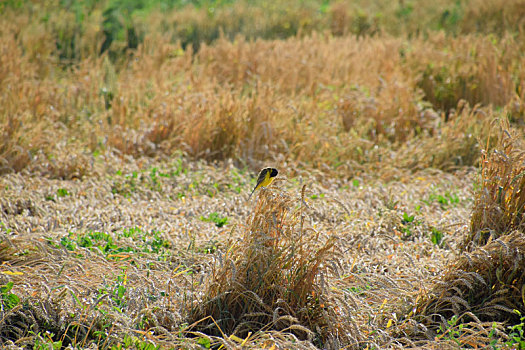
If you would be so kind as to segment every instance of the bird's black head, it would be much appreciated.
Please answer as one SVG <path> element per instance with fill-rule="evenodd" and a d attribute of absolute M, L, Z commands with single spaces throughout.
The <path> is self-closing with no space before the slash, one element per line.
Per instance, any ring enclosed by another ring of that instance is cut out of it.
<path fill-rule="evenodd" d="M 278 175 L 278 173 L 277 169 L 273 168 L 270 168 L 271 172 L 270 173 L 270 177 L 274 177 Z"/>

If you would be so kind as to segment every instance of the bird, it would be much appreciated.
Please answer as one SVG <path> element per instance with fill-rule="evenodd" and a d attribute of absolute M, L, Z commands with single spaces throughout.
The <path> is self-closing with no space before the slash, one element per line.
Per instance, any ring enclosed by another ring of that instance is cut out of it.
<path fill-rule="evenodd" d="M 261 187 L 265 187 L 271 184 L 276 176 L 278 175 L 278 170 L 274 168 L 265 168 L 260 171 L 255 188 L 253 190 L 248 199 L 249 200 L 253 194 L 257 189 Z"/>

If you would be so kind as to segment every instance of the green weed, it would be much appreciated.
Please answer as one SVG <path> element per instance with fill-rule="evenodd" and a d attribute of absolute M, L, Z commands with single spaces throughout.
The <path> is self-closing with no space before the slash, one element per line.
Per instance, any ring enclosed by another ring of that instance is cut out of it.
<path fill-rule="evenodd" d="M 89 249 L 90 251 L 100 253 L 109 260 L 121 260 L 126 258 L 119 253 L 133 253 L 141 255 L 150 254 L 156 255 L 158 260 L 166 260 L 169 254 L 170 243 L 162 237 L 161 232 L 153 230 L 148 232 L 144 231 L 138 227 L 134 227 L 117 232 L 112 235 L 108 233 L 95 231 L 91 231 L 81 234 L 71 232 L 66 236 L 62 237 L 59 244 L 55 244 L 53 238 L 47 237 L 48 243 L 56 247 L 63 247 L 70 251 L 78 251 L 77 257 L 84 257 L 78 250 L 77 247 Z M 130 245 L 122 238 L 131 238 L 135 245 Z"/>
<path fill-rule="evenodd" d="M 371 290 L 373 285 L 367 284 L 364 285 L 360 286 L 355 286 L 345 289 L 348 291 L 358 296 L 360 296 L 366 293 L 366 291 Z"/>
<path fill-rule="evenodd" d="M 177 168 L 168 172 L 165 172 L 156 167 L 153 167 L 147 170 L 134 171 L 129 174 L 124 175 L 120 170 L 116 172 L 117 177 L 114 180 L 112 188 L 112 193 L 121 195 L 128 197 L 133 193 L 139 191 L 141 186 L 157 192 L 162 192 L 162 178 L 172 178 L 181 173 Z"/>
<path fill-rule="evenodd" d="M 224 217 L 217 213 L 218 212 L 213 212 L 208 215 L 208 217 L 200 216 L 200 220 L 207 222 L 213 222 L 218 227 L 222 227 L 228 223 L 228 217 Z"/>
<path fill-rule="evenodd" d="M 130 174 L 125 174 L 123 181 L 115 181 L 113 185 L 111 190 L 113 194 L 119 194 L 128 197 L 133 193 L 137 191 L 138 186 L 140 182 L 138 178 L 138 171 L 134 171 Z M 123 174 L 119 169 L 115 174 L 120 177 L 124 175 Z"/>
<path fill-rule="evenodd" d="M 9 310 L 10 310 L 17 306 L 20 302 L 20 298 L 15 294 L 11 293 L 12 287 L 13 289 L 14 283 L 12 282 L 8 282 L 7 284 L 0 286 L 0 294 L 2 309 Z"/>
<path fill-rule="evenodd" d="M 12 232 L 12 229 L 7 227 L 4 223 L 0 221 L 0 228 L 1 232 L 8 235 L 9 234 Z"/>
<path fill-rule="evenodd" d="M 57 197 L 59 198 L 69 196 L 70 194 L 68 190 L 63 188 L 59 188 L 57 191 Z"/>
<path fill-rule="evenodd" d="M 513 311 L 520 316 L 520 323 L 515 325 L 510 326 L 508 327 L 509 331 L 509 340 L 504 343 L 511 348 L 520 349 L 525 349 L 525 316 L 522 316 L 521 312 L 517 310 Z"/>
<path fill-rule="evenodd" d="M 215 253 L 218 248 L 220 242 L 214 239 L 210 239 L 201 249 L 200 247 L 196 250 L 199 252 L 201 252 L 207 254 L 211 254 Z"/>
<path fill-rule="evenodd" d="M 457 324 L 459 318 L 455 315 L 449 320 L 447 320 L 447 325 L 441 325 L 437 331 L 438 334 L 442 334 L 438 338 L 454 341 L 459 347 L 463 344 L 460 340 L 464 326 L 464 324 Z"/>
<path fill-rule="evenodd" d="M 72 251 L 76 250 L 76 242 L 72 240 L 71 239 L 68 235 L 67 237 L 62 237 L 60 240 L 60 245 L 67 249 L 67 250 Z"/>
<path fill-rule="evenodd" d="M 180 172 L 178 168 L 169 172 L 165 172 L 161 171 L 156 167 L 152 167 L 149 171 L 149 180 L 146 185 L 151 189 L 157 191 L 162 191 L 161 181 L 160 178 L 172 178 L 180 174 Z"/>
<path fill-rule="evenodd" d="M 117 277 L 113 284 L 114 285 L 107 285 L 102 288 L 100 288 L 98 293 L 100 297 L 107 294 L 112 302 L 112 308 L 120 313 L 124 312 L 124 311 L 128 304 L 127 289 L 127 274 L 126 267 L 121 267 L 122 271 Z"/>
<path fill-rule="evenodd" d="M 404 212 L 402 218 L 402 222 L 404 225 L 415 222 L 414 221 L 414 215 L 409 215 L 408 213 Z"/>
<path fill-rule="evenodd" d="M 211 342 L 209 338 L 205 337 L 199 337 L 197 340 L 197 344 L 202 345 L 200 346 L 206 349 L 210 349 L 211 347 Z"/>
<path fill-rule="evenodd" d="M 165 257 L 168 253 L 166 249 L 170 248 L 171 244 L 166 240 L 162 236 L 161 231 L 152 230 L 148 232 L 143 231 L 140 227 L 134 227 L 132 228 L 124 229 L 121 233 L 117 233 L 117 237 L 124 237 L 131 238 L 138 243 L 138 247 L 140 252 L 147 253 L 156 254 Z"/>
<path fill-rule="evenodd" d="M 219 184 L 217 183 L 213 183 L 212 188 L 213 189 L 207 189 L 206 191 L 209 197 L 213 198 L 218 192 L 219 194 Z"/>
<path fill-rule="evenodd" d="M 310 198 L 315 200 L 316 199 L 321 199 L 325 197 L 326 196 L 322 193 L 318 195 L 316 194 L 311 195 Z"/>
<path fill-rule="evenodd" d="M 33 350 L 58 350 L 62 349 L 62 341 L 58 341 L 52 340 L 55 334 L 46 330 L 44 333 L 39 332 L 35 334 L 33 331 L 29 331 L 29 334 L 35 335 L 35 342 L 33 346 Z"/>
<path fill-rule="evenodd" d="M 160 346 L 157 346 L 145 340 L 142 340 L 134 336 L 126 334 L 123 338 L 121 343 L 111 346 L 110 350 L 123 350 L 127 349 L 148 350 L 155 350 L 160 349 Z"/>
<path fill-rule="evenodd" d="M 63 188 L 59 188 L 58 190 L 57 188 L 56 194 L 49 194 L 44 197 L 46 201 L 51 201 L 55 202 L 56 200 L 56 199 L 64 197 L 69 196 L 71 195 L 69 191 L 67 189 Z"/>
<path fill-rule="evenodd" d="M 443 238 L 443 234 L 441 231 L 434 227 L 431 227 L 431 234 L 430 236 L 432 243 L 436 245 L 441 247 L 442 240 Z"/>
<path fill-rule="evenodd" d="M 166 174 L 160 173 L 159 173 L 157 168 L 153 167 L 150 171 L 149 176 L 149 188 L 156 191 L 162 191 L 162 187 L 159 181 L 158 176 L 166 176 Z"/>
<path fill-rule="evenodd" d="M 246 171 L 246 170 L 241 169 L 239 170 L 235 168 L 231 168 L 230 175 L 231 183 L 227 184 L 227 187 L 234 190 L 235 192 L 239 194 L 241 193 L 243 188 L 246 186 L 246 182 L 243 175 Z"/>
<path fill-rule="evenodd" d="M 400 231 L 401 232 L 403 233 L 402 239 L 405 240 L 412 238 L 413 234 L 412 229 L 416 226 L 420 224 L 420 222 L 416 221 L 415 220 L 415 216 L 411 215 L 406 212 L 404 212 L 402 216 Z"/>
<path fill-rule="evenodd" d="M 49 194 L 44 197 L 45 200 L 53 202 L 57 200 L 56 199 L 69 196 L 71 195 L 67 189 L 63 188 L 59 188 L 56 192 L 55 194 Z"/>
<path fill-rule="evenodd" d="M 451 194 L 450 192 L 446 192 L 444 195 L 438 194 L 430 194 L 427 200 L 423 200 L 424 203 L 428 205 L 434 202 L 435 202 L 439 203 L 440 207 L 444 210 L 450 207 L 456 206 L 459 202 L 459 197 L 455 194 Z"/>

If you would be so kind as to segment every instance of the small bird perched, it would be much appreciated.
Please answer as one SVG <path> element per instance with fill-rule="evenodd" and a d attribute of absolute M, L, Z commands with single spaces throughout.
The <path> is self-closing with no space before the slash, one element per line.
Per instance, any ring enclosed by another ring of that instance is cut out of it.
<path fill-rule="evenodd" d="M 278 175 L 278 173 L 277 169 L 273 168 L 263 168 L 259 174 L 256 185 L 249 197 L 248 201 L 256 190 L 261 187 L 265 187 L 271 184 L 276 176 Z"/>

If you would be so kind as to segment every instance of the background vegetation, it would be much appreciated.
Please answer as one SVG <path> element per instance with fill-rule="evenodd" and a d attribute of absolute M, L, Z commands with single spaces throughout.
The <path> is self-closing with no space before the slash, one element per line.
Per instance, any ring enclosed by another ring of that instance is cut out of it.
<path fill-rule="evenodd" d="M 287 159 L 354 173 L 363 165 L 391 159 L 407 168 L 432 166 L 443 169 L 476 164 L 479 150 L 476 140 L 494 117 L 506 117 L 513 125 L 523 123 L 523 2 L 422 2 L 390 2 L 388 6 L 373 2 L 354 3 L 294 2 L 291 7 L 263 2 L 210 2 L 202 3 L 121 1 L 3 2 L 2 6 L 1 119 L 4 134 L 0 147 L 3 172 L 20 171 L 39 158 L 55 158 L 67 164 L 45 166 L 52 177 L 80 176 L 89 172 L 89 159 L 109 149 L 136 156 L 170 155 L 177 148 L 191 156 L 208 160 L 233 158 L 256 169 L 261 162 L 282 155 Z M 428 152 L 439 139 L 444 148 Z M 57 156 L 67 147 L 69 156 Z"/>
<path fill-rule="evenodd" d="M 60 346 L 124 348 L 249 346 L 254 347 L 340 348 L 483 346 L 515 348 L 523 345 L 523 264 L 520 253 L 524 222 L 523 131 L 525 119 L 525 4 L 524 0 L 354 1 L 305 0 L 292 2 L 236 1 L 127 0 L 45 1 L 11 0 L 0 2 L 0 259 L 1 312 L 0 344 L 14 348 Z M 268 164 L 279 168 L 283 180 L 248 205 L 244 201 L 257 171 Z"/>

